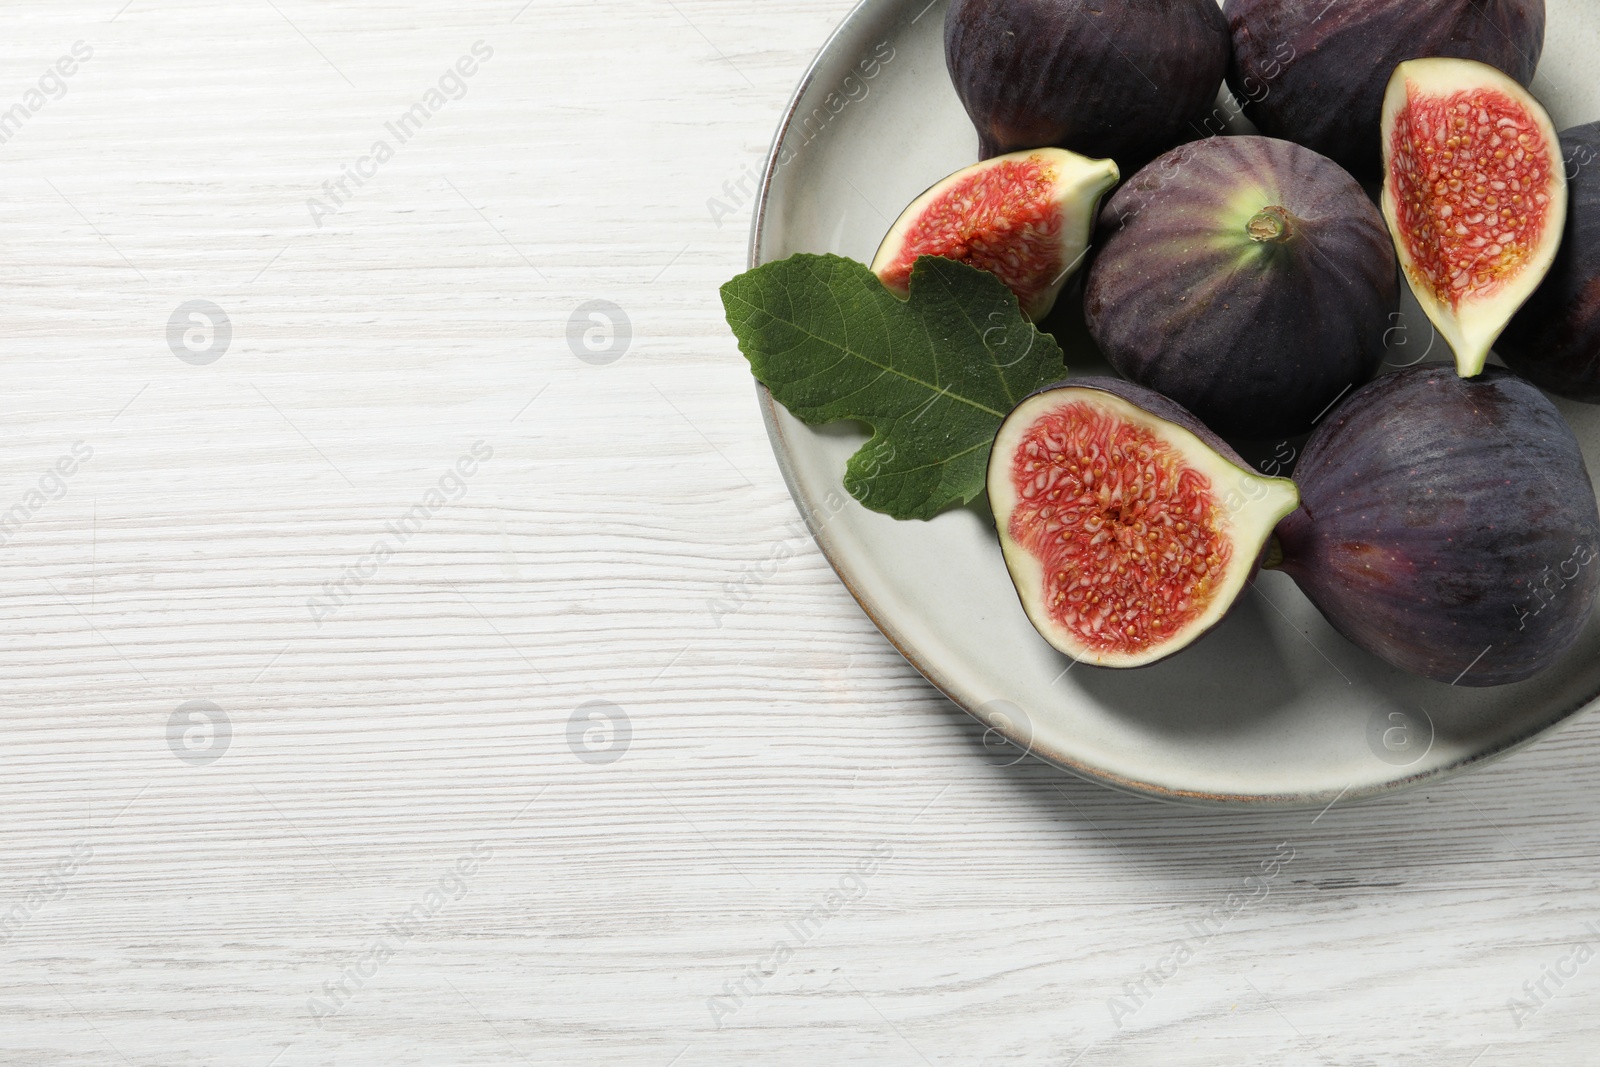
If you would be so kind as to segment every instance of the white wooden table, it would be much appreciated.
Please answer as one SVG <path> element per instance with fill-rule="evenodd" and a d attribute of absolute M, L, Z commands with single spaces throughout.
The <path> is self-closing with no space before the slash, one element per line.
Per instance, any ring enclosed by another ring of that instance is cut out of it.
<path fill-rule="evenodd" d="M 1600 1063 L 1599 720 L 1591 719 L 1459 784 L 1322 816 L 1206 814 L 1129 798 L 984 750 L 981 730 L 922 681 L 871 627 L 797 525 L 715 291 L 745 260 L 751 181 L 793 85 L 849 0 L 735 1 L 11 0 L 0 13 L 0 286 L 4 610 L 0 612 L 0 1062 L 10 1065 L 617 1064 L 1460 1065 Z M 622 310 L 627 330 L 579 316 L 595 300 Z"/>

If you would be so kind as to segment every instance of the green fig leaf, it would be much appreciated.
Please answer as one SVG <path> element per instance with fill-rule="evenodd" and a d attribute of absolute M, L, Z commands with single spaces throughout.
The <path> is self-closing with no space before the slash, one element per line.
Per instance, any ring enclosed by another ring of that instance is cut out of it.
<path fill-rule="evenodd" d="M 1064 356 L 1057 343 L 1022 316 L 1016 297 L 994 275 L 949 259 L 924 256 L 913 266 L 908 300 L 898 298 L 863 264 L 839 256 L 801 254 L 754 269 L 731 280 L 721 290 L 726 317 L 756 377 L 795 417 L 812 424 L 855 419 L 872 427 L 872 437 L 848 462 L 843 485 L 863 506 L 899 519 L 928 519 L 955 504 L 969 502 L 983 491 L 988 457 L 1001 421 L 1026 395 L 1065 377 Z"/>

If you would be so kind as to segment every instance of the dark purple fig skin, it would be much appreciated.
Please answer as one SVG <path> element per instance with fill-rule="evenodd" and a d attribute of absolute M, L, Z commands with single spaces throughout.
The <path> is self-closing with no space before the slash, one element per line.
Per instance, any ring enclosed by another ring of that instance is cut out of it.
<path fill-rule="evenodd" d="M 1513 320 L 1496 345 L 1496 351 L 1513 370 L 1551 392 L 1587 403 L 1600 403 L 1600 122 L 1570 129 L 1561 134 L 1569 182 L 1569 212 L 1560 253 L 1544 283 Z"/>
<path fill-rule="evenodd" d="M 1391 239 L 1381 215 L 1352 177 L 1327 158 L 1284 140 L 1244 136 L 1202 140 L 1173 150 L 1142 169 L 1103 208 L 1084 304 L 1089 331 L 1118 373 L 1176 400 L 1224 437 L 1279 440 L 1302 433 L 1346 390 L 1369 379 L 1383 360 L 1385 335 L 1399 306 L 1400 282 Z M 1252 241 L 1246 227 L 1256 212 L 1280 207 L 1290 216 L 1287 241 Z"/>
<path fill-rule="evenodd" d="M 1178 141 L 1201 134 L 1196 118 L 1212 109 L 1229 65 L 1229 28 L 1214 0 L 952 0 L 945 22 L 946 62 L 956 89 L 980 136 L 980 159 L 1028 148 L 1058 146 L 1095 158 L 1115 158 L 1126 174 Z"/>
<path fill-rule="evenodd" d="M 1234 43 L 1227 83 L 1247 115 L 1263 133 L 1291 139 L 1332 158 L 1361 178 L 1376 178 L 1381 170 L 1381 111 L 1384 94 L 1395 67 L 1410 59 L 1436 57 L 1471 59 L 1497 67 L 1526 87 L 1531 84 L 1543 48 L 1546 18 L 1544 0 L 1226 0 L 1224 7 Z"/>
<path fill-rule="evenodd" d="M 1475 379 L 1460 379 L 1451 363 L 1428 363 L 1378 378 L 1339 407 L 1310 439 L 1296 473 L 1303 506 L 1277 527 L 1284 569 L 1341 634 L 1393 665 L 1440 682 L 1479 687 L 1522 681 L 1550 665 L 1576 640 L 1591 614 L 1600 582 L 1600 520 L 1594 489 L 1577 441 L 1557 409 L 1535 386 L 1493 365 Z"/>

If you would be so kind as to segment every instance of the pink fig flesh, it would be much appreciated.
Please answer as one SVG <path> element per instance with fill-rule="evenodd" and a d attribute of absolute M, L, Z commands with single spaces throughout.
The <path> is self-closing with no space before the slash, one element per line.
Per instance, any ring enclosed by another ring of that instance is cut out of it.
<path fill-rule="evenodd" d="M 996 158 L 958 171 L 929 189 L 906 209 L 885 238 L 871 267 L 888 288 L 904 295 L 909 291 L 909 278 L 917 257 L 931 255 L 957 260 L 996 275 L 1017 295 L 1023 312 L 1036 321 L 1049 312 L 1066 281 L 1084 257 L 1101 196 L 1118 180 L 1118 169 L 1111 160 L 1092 160 L 1061 149 L 1039 149 Z"/>

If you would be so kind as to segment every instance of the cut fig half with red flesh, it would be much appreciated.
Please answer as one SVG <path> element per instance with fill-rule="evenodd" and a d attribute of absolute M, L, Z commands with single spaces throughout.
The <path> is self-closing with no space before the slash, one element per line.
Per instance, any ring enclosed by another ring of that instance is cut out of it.
<path fill-rule="evenodd" d="M 1427 315 L 1454 350 L 1459 375 L 1471 378 L 1482 372 L 1489 351 L 1514 314 L 1536 290 L 1551 268 L 1560 245 L 1567 208 L 1565 164 L 1557 131 L 1542 106 L 1516 82 L 1493 67 L 1466 60 L 1432 58 L 1400 63 L 1391 79 L 1383 109 L 1385 179 L 1382 205 L 1409 285 Z"/>
<path fill-rule="evenodd" d="M 906 296 L 912 267 L 919 256 L 930 255 L 957 260 L 997 275 L 1018 297 L 1023 313 L 1036 322 L 1050 311 L 1066 282 L 1085 257 L 1100 198 L 1120 179 L 1117 166 L 1112 160 L 1094 160 L 1063 149 L 1045 148 L 999 156 L 959 171 L 927 190 L 904 211 L 882 242 L 871 267 L 888 288 Z"/>
<path fill-rule="evenodd" d="M 1275 525 L 1299 506 L 1294 482 L 1257 475 L 1237 454 L 1184 409 L 1151 390 L 1113 378 L 1081 378 L 1046 388 L 1025 399 L 1003 422 L 991 454 L 986 484 L 1004 556 L 1025 612 L 1039 633 L 1058 651 L 1093 666 L 1130 668 L 1151 664 L 1190 645 L 1222 620 L 1257 570 Z"/>

